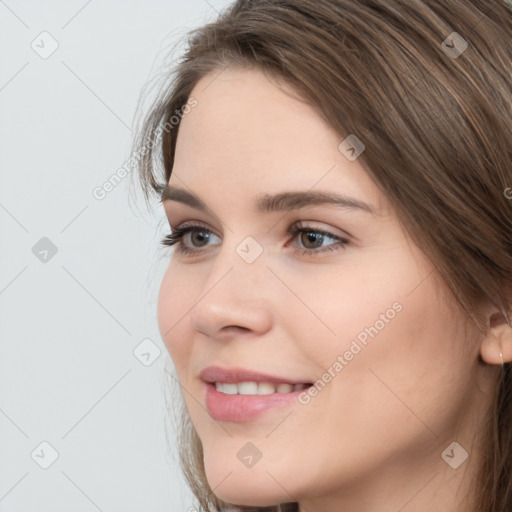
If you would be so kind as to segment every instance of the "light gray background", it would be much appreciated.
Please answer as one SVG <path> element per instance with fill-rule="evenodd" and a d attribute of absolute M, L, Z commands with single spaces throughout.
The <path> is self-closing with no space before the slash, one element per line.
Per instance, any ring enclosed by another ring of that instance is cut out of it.
<path fill-rule="evenodd" d="M 135 195 L 133 178 L 126 178 L 101 201 L 93 198 L 92 189 L 102 185 L 128 159 L 132 138 L 131 128 L 143 84 L 157 72 L 168 48 L 192 28 L 212 20 L 231 0 L 180 0 L 152 1 L 74 0 L 62 1 L 0 0 L 0 455 L 0 510 L 4 512 L 187 511 L 194 504 L 172 452 L 168 454 L 166 438 L 166 369 L 172 371 L 172 364 L 159 335 L 156 319 L 156 303 L 160 280 L 170 253 L 158 245 L 165 228 L 163 208 L 148 211 L 140 193 Z M 148 367 L 133 355 L 138 344 L 149 337 L 152 358 L 162 352 Z M 35 244 L 46 236 L 58 249 L 54 256 Z M 49 443 L 59 456 L 46 470 L 40 465 L 51 462 L 52 450 L 41 442 Z M 52 55 L 42 59 L 54 43 L 44 31 L 60 45 Z"/>

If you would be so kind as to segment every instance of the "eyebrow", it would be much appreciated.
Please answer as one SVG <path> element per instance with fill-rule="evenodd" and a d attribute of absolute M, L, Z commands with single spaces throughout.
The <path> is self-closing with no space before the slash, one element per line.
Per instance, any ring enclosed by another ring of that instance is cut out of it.
<path fill-rule="evenodd" d="M 256 209 L 258 212 L 265 213 L 285 211 L 290 211 L 316 205 L 330 205 L 342 208 L 351 209 L 358 209 L 371 214 L 376 214 L 375 209 L 369 205 L 357 199 L 344 195 L 339 195 L 328 192 L 318 191 L 301 191 L 297 192 L 287 192 L 279 193 L 274 195 L 266 194 L 260 197 L 256 203 Z M 160 202 L 173 201 L 182 203 L 202 211 L 207 211 L 208 209 L 204 203 L 195 195 L 187 190 L 166 185 L 161 194 Z"/>

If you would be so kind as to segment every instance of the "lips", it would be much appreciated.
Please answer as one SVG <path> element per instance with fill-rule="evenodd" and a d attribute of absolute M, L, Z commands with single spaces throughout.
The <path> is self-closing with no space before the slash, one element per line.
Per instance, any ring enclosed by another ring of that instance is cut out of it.
<path fill-rule="evenodd" d="M 208 411 L 215 420 L 241 423 L 253 421 L 275 409 L 293 406 L 302 390 L 312 384 L 304 380 L 300 380 L 237 368 L 224 369 L 217 366 L 209 366 L 201 371 L 200 376 L 204 383 L 204 393 L 203 398 Z"/>
<path fill-rule="evenodd" d="M 303 384 L 307 386 L 312 384 L 310 381 L 304 380 L 291 379 L 286 377 L 257 372 L 240 368 L 235 368 L 225 369 L 218 366 L 208 366 L 201 371 L 199 376 L 204 381 L 208 383 L 235 383 L 250 382 L 263 383 L 284 384 L 289 384 L 293 386 L 297 384 Z"/>

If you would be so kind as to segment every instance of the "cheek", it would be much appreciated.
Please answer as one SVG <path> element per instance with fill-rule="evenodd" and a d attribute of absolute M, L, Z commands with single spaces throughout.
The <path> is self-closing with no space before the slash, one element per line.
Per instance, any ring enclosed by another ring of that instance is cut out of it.
<path fill-rule="evenodd" d="M 286 315 L 300 319 L 293 324 L 292 337 L 316 367 L 317 378 L 326 384 L 319 393 L 317 404 L 333 401 L 350 405 L 348 415 L 353 414 L 355 425 L 367 412 L 374 418 L 388 418 L 392 427 L 394 414 L 410 414 L 401 399 L 416 411 L 425 411 L 432 417 L 441 403 L 454 405 L 466 385 L 468 358 L 463 352 L 466 341 L 460 328 L 465 316 L 435 272 L 429 275 L 432 266 L 403 249 L 399 258 L 395 253 L 389 261 L 383 258 L 363 267 L 365 272 L 350 271 L 349 265 L 336 271 L 336 279 L 328 268 L 316 273 L 315 279 L 306 275 L 295 281 L 297 295 L 304 298 L 310 311 L 306 311 L 300 303 L 293 312 L 290 307 Z M 421 268 L 416 261 L 424 263 Z"/>
<path fill-rule="evenodd" d="M 168 266 L 161 283 L 158 297 L 157 312 L 158 325 L 161 337 L 174 363 L 179 374 L 181 374 L 182 370 L 187 364 L 191 346 L 187 339 L 185 332 L 187 328 L 188 322 L 187 311 L 189 311 L 193 304 L 193 287 L 190 281 L 179 277 L 179 273 L 173 270 L 172 261 Z"/>
<path fill-rule="evenodd" d="M 377 258 L 369 252 L 369 256 L 354 252 L 347 254 L 340 265 L 312 265 L 310 269 L 294 274 L 292 269 L 280 268 L 284 281 L 292 284 L 295 297 L 290 295 L 286 302 L 286 308 L 279 308 L 279 316 L 285 318 L 283 323 L 293 328 L 292 337 L 309 356 L 310 360 L 319 363 L 317 368 L 327 368 L 335 361 L 337 356 L 352 348 L 357 351 L 351 342 L 356 341 L 362 349 L 369 346 L 372 339 L 382 338 L 392 325 L 404 317 L 405 304 L 409 299 L 408 294 L 422 280 L 422 275 L 416 268 L 415 262 L 405 250 L 396 250 L 386 257 L 385 253 Z"/>
<path fill-rule="evenodd" d="M 372 301 L 367 303 L 369 309 L 361 315 L 354 306 L 347 314 L 347 335 L 343 337 L 341 350 L 331 344 L 331 360 L 335 362 L 337 354 L 346 355 L 343 369 L 333 381 L 333 386 L 325 396 L 329 401 L 346 404 L 345 414 L 337 420 L 354 432 L 359 431 L 368 442 L 382 442 L 385 438 L 390 447 L 405 447 L 408 443 L 429 443 L 436 439 L 434 432 L 443 432 L 455 416 L 468 385 L 470 363 L 463 353 L 466 342 L 461 327 L 464 317 L 459 308 L 431 276 L 411 293 L 414 286 L 387 288 L 388 296 L 377 288 L 367 291 Z M 395 311 L 394 317 L 379 321 L 379 316 L 395 300 L 400 303 L 400 311 Z M 351 351 L 350 346 L 359 348 Z"/>

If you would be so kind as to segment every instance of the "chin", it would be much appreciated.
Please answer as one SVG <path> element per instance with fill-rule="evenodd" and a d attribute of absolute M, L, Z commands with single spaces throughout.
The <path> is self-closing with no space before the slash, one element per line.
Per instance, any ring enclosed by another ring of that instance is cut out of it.
<path fill-rule="evenodd" d="M 282 487 L 267 473 L 263 467 L 257 469 L 256 467 L 249 469 L 244 468 L 238 469 L 228 468 L 224 465 L 215 463 L 211 465 L 205 463 L 205 469 L 208 482 L 217 497 L 223 501 L 233 505 L 243 506 L 262 507 L 274 506 L 280 503 L 284 503 L 289 501 L 290 497 L 284 492 Z"/>

